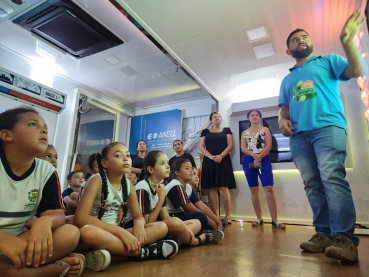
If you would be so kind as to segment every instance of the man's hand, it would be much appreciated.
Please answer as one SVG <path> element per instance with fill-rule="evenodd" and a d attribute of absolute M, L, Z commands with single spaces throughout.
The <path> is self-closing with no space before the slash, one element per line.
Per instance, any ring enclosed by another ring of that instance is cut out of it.
<path fill-rule="evenodd" d="M 342 44 L 345 44 L 353 41 L 354 38 L 362 24 L 366 21 L 366 17 L 359 22 L 360 18 L 362 14 L 360 9 L 353 14 L 349 17 L 344 26 L 341 33 L 340 38 Z"/>
<path fill-rule="evenodd" d="M 281 118 L 279 121 L 279 128 L 283 135 L 287 137 L 291 137 L 292 135 L 291 129 L 293 130 L 294 128 L 290 120 L 284 119 L 285 118 Z"/>

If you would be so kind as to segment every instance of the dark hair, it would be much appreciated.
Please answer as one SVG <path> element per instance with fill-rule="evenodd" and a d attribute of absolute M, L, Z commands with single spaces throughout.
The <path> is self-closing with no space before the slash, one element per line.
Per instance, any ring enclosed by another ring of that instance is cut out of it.
<path fill-rule="evenodd" d="M 83 171 L 79 170 L 75 170 L 71 172 L 67 175 L 67 179 L 68 181 L 72 179 L 73 175 L 76 173 L 83 173 Z"/>
<path fill-rule="evenodd" d="M 287 46 L 288 49 L 289 47 L 290 39 L 295 33 L 303 31 L 304 32 L 308 35 L 309 35 L 305 30 L 297 28 L 297 29 L 290 33 L 288 37 L 286 42 Z"/>
<path fill-rule="evenodd" d="M 212 116 L 215 114 L 219 114 L 221 116 L 219 112 L 215 111 L 211 113 L 209 118 L 210 122 L 212 120 Z"/>
<path fill-rule="evenodd" d="M 180 171 L 181 167 L 182 167 L 183 163 L 187 162 L 191 163 L 190 160 L 186 159 L 182 159 L 184 160 L 179 160 L 175 162 L 174 163 L 172 167 L 172 169 L 170 175 L 168 179 L 168 183 L 172 181 L 173 179 L 177 179 L 177 177 L 175 173 L 176 171 Z"/>
<path fill-rule="evenodd" d="M 96 159 L 96 157 L 97 153 L 95 153 L 91 154 L 88 158 L 88 160 L 87 164 L 90 170 L 91 169 L 92 171 L 94 162 Z"/>
<path fill-rule="evenodd" d="M 55 149 L 54 145 L 50 144 L 48 144 L 48 149 L 50 147 Z"/>
<path fill-rule="evenodd" d="M 105 146 L 101 151 L 101 152 L 96 154 L 96 158 L 98 165 L 100 176 L 102 181 L 101 186 L 101 204 L 98 213 L 98 220 L 102 218 L 106 210 L 106 201 L 108 194 L 107 175 L 106 177 L 105 169 L 102 165 L 101 163 L 102 159 L 106 159 L 108 153 L 111 148 L 119 144 L 123 144 L 119 142 L 114 142 Z M 125 177 L 123 173 L 123 175 L 121 181 L 123 203 L 122 204 L 123 215 L 122 219 L 124 219 L 127 214 L 128 208 L 127 201 L 128 197 L 127 182 Z"/>
<path fill-rule="evenodd" d="M 250 115 L 253 111 L 256 111 L 259 115 L 261 119 L 262 117 L 262 115 L 260 111 L 256 109 L 251 109 L 253 110 L 248 111 L 247 116 L 248 119 Z"/>
<path fill-rule="evenodd" d="M 174 147 L 174 143 L 177 141 L 179 141 L 183 146 L 183 142 L 181 140 L 177 139 L 178 140 L 173 141 L 173 145 Z"/>
<path fill-rule="evenodd" d="M 145 179 L 150 177 L 150 173 L 148 172 L 147 167 L 154 167 L 157 161 L 157 159 L 160 154 L 164 154 L 164 152 L 156 150 L 155 150 L 147 153 L 143 161 L 143 167 L 139 176 L 138 181 L 141 181 Z"/>
<path fill-rule="evenodd" d="M 9 130 L 9 131 L 13 129 L 15 124 L 19 121 L 19 115 L 26 113 L 33 113 L 40 114 L 34 109 L 29 107 L 23 106 L 25 107 L 20 107 L 12 109 L 10 109 L 0 114 L 0 130 L 5 130 L 3 129 Z M 2 148 L 2 144 L 3 142 L 0 138 L 0 148 Z"/>

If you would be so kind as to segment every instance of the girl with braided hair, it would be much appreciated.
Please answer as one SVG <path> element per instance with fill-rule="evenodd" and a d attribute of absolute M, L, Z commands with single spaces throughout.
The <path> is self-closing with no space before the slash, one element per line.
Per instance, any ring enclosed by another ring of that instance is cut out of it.
<path fill-rule="evenodd" d="M 131 161 L 130 154 L 126 146 L 119 142 L 115 142 L 104 147 L 101 152 L 96 155 L 100 172 L 91 177 L 85 185 L 81 188 L 80 197 L 75 216 L 75 225 L 80 228 L 82 242 L 88 247 L 95 250 L 85 253 L 86 261 L 86 267 L 96 271 L 100 271 L 106 268 L 110 263 L 111 258 L 109 254 L 132 257 L 137 257 L 140 261 L 150 259 L 169 258 L 173 256 L 177 253 L 179 246 L 177 241 L 168 239 L 156 242 L 166 236 L 168 232 L 167 226 L 161 222 L 146 224 L 145 220 L 141 214 L 134 187 L 124 175 L 130 171 L 131 165 Z M 135 223 L 133 228 L 125 229 L 117 226 L 118 214 L 122 209 L 124 218 L 129 210 Z"/>

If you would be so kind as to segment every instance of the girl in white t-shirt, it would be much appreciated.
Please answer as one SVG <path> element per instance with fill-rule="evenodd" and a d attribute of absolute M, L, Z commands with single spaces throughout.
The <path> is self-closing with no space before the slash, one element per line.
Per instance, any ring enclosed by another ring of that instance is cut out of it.
<path fill-rule="evenodd" d="M 134 187 L 123 175 L 131 170 L 131 161 L 130 154 L 126 146 L 119 142 L 115 142 L 104 147 L 101 152 L 96 155 L 99 169 L 99 174 L 92 175 L 86 184 L 81 188 L 80 197 L 76 212 L 74 221 L 77 226 L 81 228 L 81 239 L 84 245 L 91 249 L 96 249 L 85 254 L 86 260 L 86 267 L 96 271 L 100 271 L 106 268 L 110 263 L 111 258 L 110 254 L 133 257 L 143 260 L 165 258 L 169 258 L 173 256 L 177 253 L 179 246 L 177 241 L 173 240 L 167 240 L 157 241 L 165 237 L 168 232 L 168 228 L 164 223 L 160 222 L 151 223 L 147 224 L 141 213 L 138 203 Z M 134 221 L 134 227 L 129 229 L 124 229 L 117 225 L 118 216 L 121 210 L 123 211 L 123 219 L 127 214 L 128 208 Z"/>

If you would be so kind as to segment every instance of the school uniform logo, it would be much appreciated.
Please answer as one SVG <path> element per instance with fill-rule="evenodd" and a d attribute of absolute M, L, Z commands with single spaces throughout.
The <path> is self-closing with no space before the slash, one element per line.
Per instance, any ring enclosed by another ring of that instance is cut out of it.
<path fill-rule="evenodd" d="M 293 91 L 293 94 L 292 101 L 297 100 L 295 101 L 303 102 L 306 100 L 312 99 L 313 98 L 317 96 L 317 94 L 314 90 L 314 81 L 310 80 L 303 82 L 305 81 L 299 80 L 301 81 L 298 81 L 297 85 L 292 87 Z"/>
<path fill-rule="evenodd" d="M 30 202 L 25 204 L 24 209 L 25 210 L 32 210 L 34 209 L 36 204 L 35 202 L 36 202 L 39 190 L 35 189 L 28 191 L 28 199 Z"/>
<path fill-rule="evenodd" d="M 38 190 L 36 189 L 34 189 L 28 192 L 28 198 L 31 202 L 35 202 L 37 199 L 38 194 Z"/>

